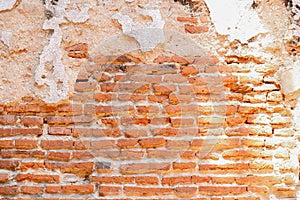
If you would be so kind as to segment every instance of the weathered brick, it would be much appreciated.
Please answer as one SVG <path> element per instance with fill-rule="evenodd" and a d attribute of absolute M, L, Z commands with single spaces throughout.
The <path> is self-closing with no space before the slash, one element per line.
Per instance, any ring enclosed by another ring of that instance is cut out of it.
<path fill-rule="evenodd" d="M 174 191 L 176 196 L 183 198 L 190 198 L 196 195 L 197 191 L 197 187 L 186 187 L 180 186 L 182 187 L 176 187 Z"/>
<path fill-rule="evenodd" d="M 122 187 L 118 186 L 99 186 L 99 196 L 116 196 L 120 194 L 121 194 L 122 191 Z"/>
<path fill-rule="evenodd" d="M 124 174 L 141 174 L 154 173 L 158 173 L 167 172 L 169 169 L 170 171 L 170 164 L 168 163 L 133 163 L 131 164 L 121 164 L 120 169 L 121 173 Z"/>
<path fill-rule="evenodd" d="M 133 177 L 116 176 L 92 176 L 91 178 L 90 176 L 90 181 L 94 183 L 109 184 L 113 184 L 111 183 L 117 184 L 134 183 L 135 178 Z"/>
<path fill-rule="evenodd" d="M 220 195 L 234 195 L 246 193 L 247 189 L 247 187 L 245 186 L 199 186 L 199 193 L 203 195 L 213 196 Z"/>
<path fill-rule="evenodd" d="M 149 148 L 160 147 L 164 146 L 166 142 L 164 138 L 146 138 L 148 139 L 143 139 L 139 140 L 139 145 L 140 143 L 141 147 L 145 148 Z"/>
<path fill-rule="evenodd" d="M 208 27 L 206 26 L 197 26 L 186 24 L 185 25 L 185 31 L 188 33 L 193 34 L 197 34 L 204 33 L 208 31 Z"/>
<path fill-rule="evenodd" d="M 21 193 L 31 195 L 41 195 L 43 192 L 43 187 L 31 186 L 21 186 Z"/>
<path fill-rule="evenodd" d="M 90 162 L 80 162 L 64 163 L 46 162 L 45 165 L 46 168 L 50 170 L 54 171 L 58 170 L 63 173 L 72 173 L 80 177 L 85 177 L 91 174 L 94 168 L 94 163 Z"/>
<path fill-rule="evenodd" d="M 147 196 L 154 196 L 169 195 L 173 193 L 172 189 L 170 188 L 165 188 L 157 187 L 153 188 L 147 187 L 138 187 L 128 186 L 124 186 L 124 192 L 126 195 L 135 196 L 142 196 L 140 195 Z"/>
<path fill-rule="evenodd" d="M 0 186 L 0 193 L 1 195 L 14 196 L 18 194 L 18 187 L 16 186 Z"/>
<path fill-rule="evenodd" d="M 58 175 L 54 175 L 40 174 L 18 174 L 15 178 L 15 179 L 17 182 L 26 181 L 38 183 L 59 183 L 60 180 Z"/>
<path fill-rule="evenodd" d="M 42 140 L 40 145 L 41 147 L 41 148 L 49 150 L 54 149 L 73 149 L 73 141 L 69 140 Z"/>
<path fill-rule="evenodd" d="M 198 22 L 198 18 L 194 17 L 177 17 L 177 21 L 180 22 L 185 22 L 195 24 L 199 23 Z"/>
<path fill-rule="evenodd" d="M 4 183 L 8 182 L 9 176 L 8 174 L 4 173 L 0 173 L 0 183 Z"/>
<path fill-rule="evenodd" d="M 159 179 L 158 177 L 150 176 L 137 176 L 136 178 L 135 176 L 135 181 L 137 184 L 144 185 L 157 185 L 159 183 Z"/>
<path fill-rule="evenodd" d="M 38 141 L 39 140 L 33 140 L 21 139 L 17 139 L 19 140 L 15 140 L 15 147 L 18 149 L 33 149 L 37 147 Z"/>
<path fill-rule="evenodd" d="M 83 184 L 79 185 L 62 185 L 61 188 L 61 192 L 64 194 L 78 194 L 82 195 L 87 194 L 92 194 L 95 190 L 94 185 L 90 184 Z"/>
<path fill-rule="evenodd" d="M 71 158 L 71 153 L 67 152 L 56 152 L 50 151 L 52 152 L 48 152 L 47 158 L 50 160 L 65 161 L 69 161 Z"/>

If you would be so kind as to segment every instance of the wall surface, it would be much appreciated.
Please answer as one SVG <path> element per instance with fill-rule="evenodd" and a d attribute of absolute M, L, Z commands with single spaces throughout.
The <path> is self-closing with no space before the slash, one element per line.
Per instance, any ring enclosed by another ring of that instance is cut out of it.
<path fill-rule="evenodd" d="M 0 199 L 56 199 L 177 199 L 222 200 L 300 199 L 299 174 L 300 142 L 300 105 L 299 101 L 300 83 L 299 55 L 300 47 L 299 1 L 267 0 L 182 0 L 176 1 L 116 0 L 0 0 Z"/>

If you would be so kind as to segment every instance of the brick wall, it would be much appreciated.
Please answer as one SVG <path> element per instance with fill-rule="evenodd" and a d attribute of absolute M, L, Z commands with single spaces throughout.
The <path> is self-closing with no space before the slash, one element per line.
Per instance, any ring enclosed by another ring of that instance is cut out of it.
<path fill-rule="evenodd" d="M 273 76 L 279 67 L 265 64 L 250 65 L 233 63 L 225 65 L 220 65 L 215 57 L 184 57 L 165 55 L 158 56 L 152 63 L 146 64 L 128 55 L 119 56 L 98 56 L 95 63 L 82 67 L 75 84 L 74 91 L 69 100 L 55 104 L 46 104 L 30 97 L 24 97 L 21 101 L 0 106 L 0 147 L 1 151 L 0 168 L 0 194 L 3 199 L 176 199 L 246 200 L 269 199 L 273 194 L 278 198 L 295 198 L 298 168 L 293 152 L 296 146 L 290 107 L 285 106 L 279 84 Z"/>

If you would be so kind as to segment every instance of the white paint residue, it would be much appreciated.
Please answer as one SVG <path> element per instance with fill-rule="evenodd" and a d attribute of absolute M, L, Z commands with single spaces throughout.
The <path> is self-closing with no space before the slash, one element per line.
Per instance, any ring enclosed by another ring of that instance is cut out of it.
<path fill-rule="evenodd" d="M 84 6 L 80 7 L 76 6 L 75 8 L 75 4 L 73 5 L 74 9 L 73 10 L 66 12 L 66 16 L 68 20 L 73 22 L 76 23 L 80 23 L 84 22 L 89 19 L 88 11 L 91 7 L 91 4 L 85 4 Z"/>
<path fill-rule="evenodd" d="M 151 17 L 152 21 L 146 23 L 144 22 L 133 22 L 133 20 L 127 15 L 123 15 L 120 13 L 115 14 L 112 19 L 117 19 L 122 26 L 123 33 L 127 35 L 136 39 L 140 45 L 140 48 L 142 52 L 150 51 L 154 50 L 157 45 L 164 42 L 165 38 L 164 34 L 163 29 L 165 22 L 162 20 L 161 15 L 159 10 L 151 9 L 144 9 L 138 13 L 144 16 L 147 16 Z"/>
<path fill-rule="evenodd" d="M 0 11 L 3 11 L 12 9 L 17 1 L 15 0 L 0 0 Z"/>
<path fill-rule="evenodd" d="M 218 33 L 224 35 L 228 35 L 231 41 L 236 39 L 241 41 L 243 43 L 247 43 L 248 40 L 260 33 L 266 32 L 262 25 L 258 16 L 257 12 L 252 8 L 253 0 L 228 0 L 224 1 L 216 0 L 205 0 L 206 3 L 210 11 L 210 15 L 213 22 Z"/>
<path fill-rule="evenodd" d="M 12 33 L 8 31 L 2 31 L 1 35 L 1 39 L 4 44 L 9 47 L 10 47 L 10 43 L 12 35 Z"/>

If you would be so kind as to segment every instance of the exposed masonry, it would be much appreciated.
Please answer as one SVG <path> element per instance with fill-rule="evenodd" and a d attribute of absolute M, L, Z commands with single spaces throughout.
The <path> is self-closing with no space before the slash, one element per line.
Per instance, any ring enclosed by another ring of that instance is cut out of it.
<path fill-rule="evenodd" d="M 66 23 L 65 17 L 69 20 L 73 22 L 85 22 L 88 18 L 88 10 L 91 6 L 89 4 L 85 4 L 82 8 L 76 8 L 80 11 L 73 10 L 66 12 L 65 10 L 69 4 L 71 0 L 45 0 L 44 2 L 46 13 L 48 19 L 44 22 L 43 29 L 48 30 L 53 30 L 53 33 L 51 37 L 48 45 L 44 47 L 43 51 L 40 57 L 40 63 L 37 67 L 35 71 L 35 80 L 37 84 L 41 86 L 45 86 L 49 88 L 48 96 L 42 98 L 47 102 L 52 103 L 57 102 L 67 97 L 69 92 L 68 79 L 66 75 L 65 68 L 62 62 L 62 51 L 60 47 L 62 39 L 62 32 L 59 24 Z M 74 3 L 72 7 L 76 6 Z"/>

